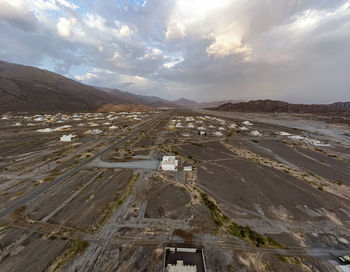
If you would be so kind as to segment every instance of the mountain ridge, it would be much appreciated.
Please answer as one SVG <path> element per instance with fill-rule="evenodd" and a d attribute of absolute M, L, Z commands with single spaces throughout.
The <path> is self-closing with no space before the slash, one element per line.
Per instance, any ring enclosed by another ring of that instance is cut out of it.
<path fill-rule="evenodd" d="M 350 115 L 350 102 L 338 102 L 330 104 L 295 104 L 277 100 L 271 100 L 268 99 L 264 100 L 252 100 L 247 102 L 233 103 L 226 103 L 217 107 L 208 109 L 219 111 L 228 111 L 245 112 L 278 113 L 290 113 L 313 114 L 329 114 L 346 115 Z"/>

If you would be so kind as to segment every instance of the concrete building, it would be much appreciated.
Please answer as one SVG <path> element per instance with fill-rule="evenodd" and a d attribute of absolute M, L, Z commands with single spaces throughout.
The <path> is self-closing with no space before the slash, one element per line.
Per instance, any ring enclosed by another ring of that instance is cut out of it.
<path fill-rule="evenodd" d="M 250 135 L 255 136 L 261 136 L 261 133 L 257 131 L 252 131 L 251 130 Z"/>
<path fill-rule="evenodd" d="M 184 166 L 183 170 L 186 171 L 192 171 L 192 166 Z"/>
<path fill-rule="evenodd" d="M 60 141 L 66 142 L 70 142 L 75 140 L 77 139 L 77 135 L 74 135 L 71 134 L 67 135 L 63 135 L 60 137 Z"/>
<path fill-rule="evenodd" d="M 223 134 L 219 131 L 217 131 L 213 133 L 213 135 L 218 136 L 222 136 Z"/>
<path fill-rule="evenodd" d="M 206 135 L 206 132 L 202 130 L 197 133 L 200 135 Z"/>
<path fill-rule="evenodd" d="M 249 121 L 245 121 L 241 123 L 244 125 L 251 126 L 254 125 Z"/>
<path fill-rule="evenodd" d="M 240 127 L 239 126 L 239 130 L 244 131 L 250 130 L 246 127 L 244 126 Z"/>
<path fill-rule="evenodd" d="M 169 171 L 176 171 L 178 166 L 178 161 L 175 156 L 163 156 L 163 158 L 160 164 L 159 170 Z"/>
<path fill-rule="evenodd" d="M 169 264 L 168 265 L 168 272 L 197 272 L 197 267 L 194 265 L 184 265 L 183 261 L 179 259 L 175 265 Z"/>

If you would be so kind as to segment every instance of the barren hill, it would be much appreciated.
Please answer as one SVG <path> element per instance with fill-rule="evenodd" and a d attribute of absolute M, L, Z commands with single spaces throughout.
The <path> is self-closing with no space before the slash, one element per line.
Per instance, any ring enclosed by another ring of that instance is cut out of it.
<path fill-rule="evenodd" d="M 282 101 L 270 100 L 254 100 L 254 101 L 235 103 L 226 103 L 218 107 L 212 109 L 220 111 L 226 111 L 249 112 L 282 113 L 299 113 L 322 114 L 326 114 L 349 115 L 350 113 L 349 102 L 340 102 L 332 104 L 291 104 L 287 102 Z"/>
<path fill-rule="evenodd" d="M 55 73 L 33 67 L 26 66 L 0 61 L 0 112 L 6 112 L 10 111 L 19 112 L 55 112 L 91 111 L 95 110 L 105 104 L 110 103 L 129 103 L 120 99 L 112 94 L 107 93 L 90 86 L 80 83 L 62 76 Z"/>

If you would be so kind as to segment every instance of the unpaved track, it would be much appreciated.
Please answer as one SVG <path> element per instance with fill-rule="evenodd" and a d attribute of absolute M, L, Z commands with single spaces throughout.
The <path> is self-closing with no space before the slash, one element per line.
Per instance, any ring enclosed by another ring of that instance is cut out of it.
<path fill-rule="evenodd" d="M 116 141 L 110 146 L 84 161 L 79 164 L 65 173 L 58 177 L 54 180 L 48 183 L 45 183 L 39 186 L 32 191 L 20 198 L 9 206 L 0 212 L 0 218 L 1 218 L 16 210 L 18 208 L 24 205 L 30 201 L 34 199 L 54 186 L 58 184 L 67 178 L 75 174 L 92 161 L 96 158 L 107 152 L 108 152 L 114 148 L 130 139 L 135 133 L 139 132 L 149 125 L 157 116 L 156 116 L 139 123 L 134 126 L 132 131 L 128 135 L 121 139 Z"/>

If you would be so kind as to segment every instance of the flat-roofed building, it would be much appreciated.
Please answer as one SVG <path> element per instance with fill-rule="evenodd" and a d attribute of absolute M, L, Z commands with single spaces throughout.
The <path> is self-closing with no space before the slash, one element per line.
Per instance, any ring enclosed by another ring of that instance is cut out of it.
<path fill-rule="evenodd" d="M 175 156 L 163 156 L 163 158 L 160 164 L 159 170 L 169 171 L 176 171 L 178 166 L 178 161 Z"/>
<path fill-rule="evenodd" d="M 177 263 L 175 265 L 171 264 L 168 264 L 168 269 L 167 267 L 168 272 L 197 272 L 197 267 L 194 265 L 185 265 L 183 261 L 181 260 L 177 260 Z"/>

